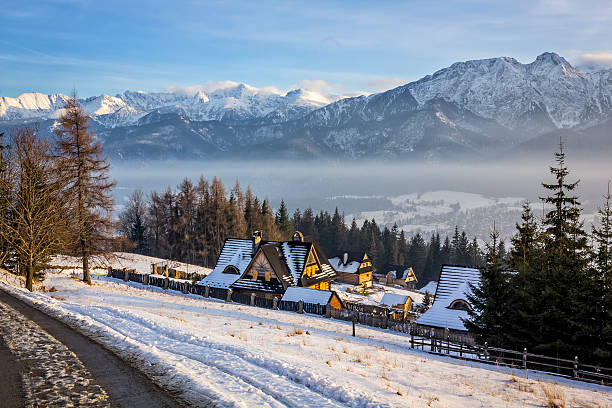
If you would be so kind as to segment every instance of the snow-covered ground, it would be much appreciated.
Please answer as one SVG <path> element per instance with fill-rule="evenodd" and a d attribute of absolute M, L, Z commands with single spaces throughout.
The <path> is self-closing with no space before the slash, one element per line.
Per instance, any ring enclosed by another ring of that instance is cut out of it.
<path fill-rule="evenodd" d="M 139 367 L 159 384 L 177 392 L 195 405 L 204 405 L 210 401 L 222 407 L 280 407 L 284 406 L 345 407 L 491 407 L 542 406 L 546 401 L 542 385 L 558 381 L 557 388 L 571 406 L 612 406 L 610 388 L 530 373 L 529 379 L 524 379 L 524 373 L 442 357 L 433 356 L 408 348 L 408 337 L 400 333 L 358 326 L 357 337 L 351 337 L 351 324 L 331 319 L 239 305 L 133 284 L 128 284 L 96 274 L 91 287 L 82 283 L 67 270 L 48 273 L 44 286 L 55 287 L 56 292 L 28 292 L 0 282 L 2 287 L 84 332 Z"/>
<path fill-rule="evenodd" d="M 346 301 L 368 305 L 381 306 L 381 300 L 385 293 L 391 293 L 401 295 L 410 296 L 415 304 L 422 303 L 425 297 L 424 293 L 393 286 L 388 286 L 375 283 L 373 284 L 372 288 L 366 289 L 365 296 L 364 294 L 353 290 L 355 286 L 350 284 L 340 283 L 333 283 L 331 289 L 337 292 L 341 299 Z"/>
<path fill-rule="evenodd" d="M 108 258 L 93 258 L 91 262 L 92 269 L 100 271 L 105 271 L 110 266 L 117 269 L 128 268 L 133 268 L 140 273 L 152 273 L 152 263 L 164 265 L 168 262 L 169 267 L 188 273 L 197 273 L 201 275 L 208 275 L 212 269 L 201 266 L 159 258 L 136 254 L 123 252 L 116 252 L 111 254 Z M 60 268 L 70 270 L 76 273 L 81 273 L 82 269 L 82 265 L 80 259 L 68 256 L 63 256 L 59 255 L 53 257 L 51 264 Z"/>

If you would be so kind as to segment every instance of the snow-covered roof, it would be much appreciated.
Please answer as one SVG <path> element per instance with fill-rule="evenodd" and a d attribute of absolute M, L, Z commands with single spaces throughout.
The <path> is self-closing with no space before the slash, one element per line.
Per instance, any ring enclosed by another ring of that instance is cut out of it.
<path fill-rule="evenodd" d="M 330 265 L 338 272 L 351 273 L 357 273 L 360 266 L 360 262 L 353 261 L 349 262 L 345 265 L 340 257 L 329 258 Z"/>
<path fill-rule="evenodd" d="M 468 319 L 468 312 L 464 310 L 457 310 L 448 308 L 453 301 L 460 299 L 467 301 L 467 295 L 470 291 L 469 284 L 480 285 L 480 274 L 479 269 L 444 265 L 442 268 L 433 304 L 416 322 L 422 325 L 466 331 L 462 319 Z"/>
<path fill-rule="evenodd" d="M 322 305 L 327 305 L 335 292 L 327 290 L 323 290 L 292 286 L 287 289 L 281 300 L 284 301 L 288 301 L 297 302 L 301 300 L 305 303 L 308 303 Z"/>
<path fill-rule="evenodd" d="M 310 245 L 305 245 L 301 242 L 297 243 L 290 241 L 281 243 L 281 251 L 291 276 L 293 286 L 297 285 L 302 275 L 308 255 L 310 249 Z"/>
<path fill-rule="evenodd" d="M 424 293 L 426 292 L 430 294 L 431 295 L 435 294 L 437 286 L 437 282 L 435 281 L 430 281 L 430 282 L 426 284 L 426 285 L 419 289 L 419 291 Z"/>
<path fill-rule="evenodd" d="M 210 274 L 200 281 L 200 285 L 227 289 L 237 280 L 238 280 L 247 267 L 251 260 L 252 242 L 250 239 L 244 239 L 230 238 L 226 240 L 214 269 Z M 223 273 L 225 269 L 228 265 L 234 265 L 238 270 L 240 274 Z"/>
<path fill-rule="evenodd" d="M 406 295 L 403 295 L 395 293 L 385 293 L 382 298 L 380 302 L 383 305 L 387 306 L 404 305 L 410 297 Z"/>

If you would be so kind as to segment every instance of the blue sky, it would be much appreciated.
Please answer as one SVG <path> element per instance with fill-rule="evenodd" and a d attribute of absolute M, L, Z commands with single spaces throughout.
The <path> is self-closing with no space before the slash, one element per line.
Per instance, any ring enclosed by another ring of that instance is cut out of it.
<path fill-rule="evenodd" d="M 150 1 L 82 0 L 26 1 L 0 0 L 0 96 L 16 96 L 23 92 L 66 93 L 75 87 L 81 96 L 118 93 L 127 90 L 161 91 L 174 86 L 190 86 L 225 80 L 244 82 L 257 87 L 274 86 L 283 90 L 302 85 L 330 92 L 349 94 L 353 92 L 383 90 L 421 77 L 456 61 L 501 56 L 511 56 L 528 63 L 543 51 L 555 51 L 573 62 L 592 59 L 612 64 L 612 2 L 595 0 L 463 1 L 237 1 Z"/>

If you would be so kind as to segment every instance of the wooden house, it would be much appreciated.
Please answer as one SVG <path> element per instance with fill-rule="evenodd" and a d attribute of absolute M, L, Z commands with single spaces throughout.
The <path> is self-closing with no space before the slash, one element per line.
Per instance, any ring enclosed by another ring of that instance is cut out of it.
<path fill-rule="evenodd" d="M 412 267 L 409 267 L 397 265 L 388 265 L 385 269 L 389 270 L 388 271 L 384 278 L 384 283 L 390 286 L 399 285 L 405 287 L 409 289 L 415 289 L 416 285 L 418 281 Z"/>
<path fill-rule="evenodd" d="M 432 306 L 417 319 L 416 323 L 421 326 L 429 327 L 437 332 L 452 331 L 466 333 L 467 331 L 464 325 L 463 321 L 468 318 L 468 311 L 472 309 L 468 299 L 468 295 L 471 291 L 470 284 L 478 286 L 480 283 L 480 272 L 478 269 L 459 266 L 443 265 L 441 271 Z"/>
<path fill-rule="evenodd" d="M 342 307 L 342 301 L 335 291 L 315 289 L 293 286 L 287 288 L 281 300 L 284 301 L 299 302 L 300 300 L 306 303 L 322 305 L 329 305 L 334 308 L 340 310 Z"/>
<path fill-rule="evenodd" d="M 344 253 L 342 258 L 338 257 L 330 258 L 329 261 L 332 266 L 336 271 L 337 275 L 336 281 L 339 282 L 347 283 L 366 288 L 372 287 L 373 281 L 373 276 L 374 268 L 372 264 L 372 261 L 366 253 L 364 253 L 359 257 L 359 261 L 349 261 L 349 253 Z"/>
<path fill-rule="evenodd" d="M 252 248 L 252 255 L 247 265 L 235 266 L 235 270 L 238 274 L 229 287 L 236 291 L 247 294 L 255 293 L 259 296 L 271 298 L 283 293 L 290 287 L 294 286 L 315 289 L 329 290 L 331 281 L 336 278 L 336 273 L 318 243 L 311 237 L 304 238 L 301 233 L 295 232 L 291 241 L 275 242 L 265 242 L 254 238 Z M 234 266 L 230 261 L 229 265 Z"/>
<path fill-rule="evenodd" d="M 413 304 L 413 300 L 410 296 L 393 293 L 385 293 L 382 298 L 380 303 L 382 305 L 396 309 L 402 310 L 405 312 L 412 311 Z"/>

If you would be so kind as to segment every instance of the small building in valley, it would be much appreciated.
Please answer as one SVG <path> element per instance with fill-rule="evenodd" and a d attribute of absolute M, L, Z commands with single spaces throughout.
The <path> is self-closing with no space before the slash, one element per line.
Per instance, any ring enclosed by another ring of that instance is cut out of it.
<path fill-rule="evenodd" d="M 384 283 L 387 285 L 399 285 L 411 289 L 415 289 L 416 285 L 418 281 L 412 267 L 403 266 L 399 265 L 388 265 L 385 269 L 389 270 L 385 276 Z"/>
<path fill-rule="evenodd" d="M 281 300 L 281 301 L 299 302 L 300 300 L 306 303 L 321 305 L 329 305 L 338 310 L 342 308 L 342 303 L 336 292 L 328 290 L 323 290 L 292 286 L 287 288 Z"/>
<path fill-rule="evenodd" d="M 459 266 L 443 265 L 441 271 L 432 306 L 417 319 L 416 323 L 421 326 L 432 328 L 437 332 L 442 332 L 446 330 L 462 333 L 468 333 L 463 321 L 469 317 L 468 312 L 472 307 L 468 300 L 468 295 L 471 291 L 470 284 L 477 286 L 480 285 L 480 272 L 478 269 Z"/>
<path fill-rule="evenodd" d="M 363 253 L 357 261 L 350 261 L 348 253 L 344 253 L 342 258 L 338 257 L 330 258 L 329 261 L 332 266 L 336 271 L 337 275 L 336 281 L 346 283 L 352 284 L 356 286 L 361 286 L 365 288 L 371 288 L 373 283 L 373 275 L 374 269 L 372 262 L 367 253 Z"/>

